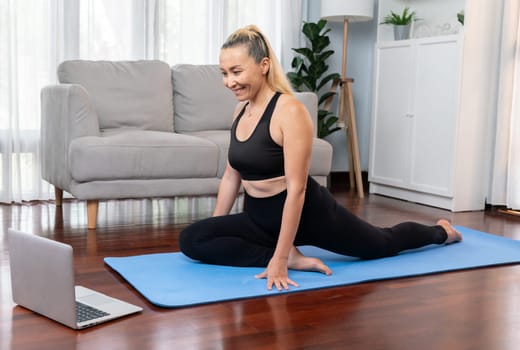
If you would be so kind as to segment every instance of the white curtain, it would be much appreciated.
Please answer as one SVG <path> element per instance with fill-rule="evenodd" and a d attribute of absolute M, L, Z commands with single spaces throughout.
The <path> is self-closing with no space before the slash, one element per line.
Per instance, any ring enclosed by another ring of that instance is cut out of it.
<path fill-rule="evenodd" d="M 219 47 L 230 33 L 238 27 L 248 24 L 257 24 L 268 36 L 285 69 L 289 70 L 292 57 L 291 47 L 301 47 L 300 36 L 303 0 L 114 0 L 0 0 L 0 203 L 53 199 L 54 194 L 49 185 L 41 180 L 39 149 L 40 107 L 40 91 L 43 86 L 56 83 L 56 66 L 65 59 L 120 60 L 151 59 L 161 59 L 172 65 L 177 63 L 218 64 Z"/>
<path fill-rule="evenodd" d="M 291 48 L 300 46 L 300 35 L 302 23 L 302 6 L 303 0 L 258 0 L 254 1 L 236 0 L 179 0 L 175 1 L 161 0 L 156 0 L 155 5 L 157 16 L 156 26 L 157 38 L 155 57 L 171 63 L 214 64 L 218 63 L 219 48 L 225 40 L 235 29 L 250 24 L 255 24 L 261 28 L 269 39 L 284 68 L 289 71 L 293 55 Z"/>
<path fill-rule="evenodd" d="M 56 35 L 58 31 L 51 19 L 53 12 L 57 10 L 50 1 L 30 0 L 19 1 L 13 0 L 0 1 L 0 202 L 6 202 L 27 200 L 39 198 L 50 198 L 49 186 L 41 181 L 38 146 L 39 142 L 40 110 L 39 98 L 40 88 L 44 85 L 56 82 L 54 73 L 59 50 Z"/>
<path fill-rule="evenodd" d="M 520 24 L 520 0 L 504 1 L 502 37 L 500 57 L 501 57 L 500 68 L 495 148 L 489 199 L 490 204 L 504 206 L 513 209 L 520 210 Z"/>

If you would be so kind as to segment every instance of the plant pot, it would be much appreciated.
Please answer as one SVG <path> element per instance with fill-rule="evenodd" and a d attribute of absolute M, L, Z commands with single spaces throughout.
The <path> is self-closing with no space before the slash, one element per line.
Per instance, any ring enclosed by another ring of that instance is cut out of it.
<path fill-rule="evenodd" d="M 410 38 L 410 34 L 411 24 L 406 24 L 408 25 L 394 25 L 393 30 L 394 28 L 394 40 L 405 40 Z"/>

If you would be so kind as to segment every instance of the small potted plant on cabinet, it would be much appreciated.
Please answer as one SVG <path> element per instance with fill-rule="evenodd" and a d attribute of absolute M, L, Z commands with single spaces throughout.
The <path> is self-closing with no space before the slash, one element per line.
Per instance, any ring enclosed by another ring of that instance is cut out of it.
<path fill-rule="evenodd" d="M 462 25 L 464 25 L 464 19 L 465 15 L 464 14 L 464 10 L 462 10 L 458 12 L 457 15 L 458 22 Z"/>
<path fill-rule="evenodd" d="M 394 35 L 394 40 L 402 40 L 409 39 L 410 35 L 410 30 L 412 22 L 416 20 L 416 15 L 415 11 L 412 11 L 407 7 L 403 9 L 401 14 L 396 13 L 392 11 L 388 15 L 384 17 L 382 24 L 388 24 L 393 25 Z"/>

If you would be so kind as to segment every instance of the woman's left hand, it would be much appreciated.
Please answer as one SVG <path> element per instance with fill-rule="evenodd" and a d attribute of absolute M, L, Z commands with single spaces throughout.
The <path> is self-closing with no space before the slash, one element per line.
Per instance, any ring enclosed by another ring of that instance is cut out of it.
<path fill-rule="evenodd" d="M 277 290 L 282 291 L 283 289 L 288 290 L 290 285 L 298 287 L 297 283 L 288 277 L 288 270 L 287 259 L 281 259 L 273 257 L 270 261 L 266 269 L 261 273 L 254 277 L 263 279 L 267 278 L 267 289 L 272 291 L 273 284 Z"/>

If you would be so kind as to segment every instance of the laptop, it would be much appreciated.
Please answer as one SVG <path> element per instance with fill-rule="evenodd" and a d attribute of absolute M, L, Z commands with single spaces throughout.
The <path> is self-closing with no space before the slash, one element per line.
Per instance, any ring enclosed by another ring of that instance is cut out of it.
<path fill-rule="evenodd" d="M 17 304 L 74 329 L 83 329 L 127 315 L 142 311 L 142 308 L 84 287 L 75 285 L 74 277 L 73 250 L 70 245 L 12 229 L 8 229 L 8 237 L 12 292 L 13 301 Z"/>

